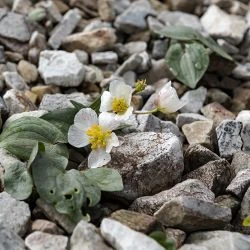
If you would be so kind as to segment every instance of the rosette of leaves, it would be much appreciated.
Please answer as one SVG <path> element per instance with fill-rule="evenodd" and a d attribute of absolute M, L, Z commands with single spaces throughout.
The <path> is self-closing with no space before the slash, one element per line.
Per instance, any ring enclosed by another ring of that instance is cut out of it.
<path fill-rule="evenodd" d="M 206 71 L 209 65 L 209 54 L 208 49 L 220 56 L 228 60 L 233 60 L 231 56 L 226 53 L 211 37 L 202 35 L 197 31 L 190 27 L 182 26 L 170 26 L 159 31 L 158 34 L 164 37 L 171 39 L 171 42 L 165 57 L 168 66 L 171 72 L 174 76 L 178 80 L 186 85 L 191 88 L 195 88 L 197 84 L 202 77 Z"/>

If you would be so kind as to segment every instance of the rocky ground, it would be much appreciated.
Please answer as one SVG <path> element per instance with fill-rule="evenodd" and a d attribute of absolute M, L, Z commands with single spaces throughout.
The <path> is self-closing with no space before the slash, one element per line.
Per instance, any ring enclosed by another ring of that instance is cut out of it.
<path fill-rule="evenodd" d="M 163 230 L 167 237 L 175 241 L 178 250 L 250 250 L 250 228 L 242 226 L 243 219 L 250 214 L 250 49 L 250 0 L 137 0 L 50 0 L 46 1 L 18 0 L 0 0 L 0 106 L 2 122 L 26 115 L 38 117 L 47 112 L 72 106 L 71 99 L 86 105 L 92 102 L 110 82 L 117 79 L 133 87 L 137 79 L 146 79 L 148 86 L 142 93 L 133 96 L 134 110 L 149 110 L 159 89 L 171 79 L 180 97 L 188 103 L 175 115 L 133 115 L 130 127 L 125 128 L 121 133 L 123 144 L 112 151 L 112 160 L 108 166 L 118 170 L 123 178 L 124 190 L 114 194 L 105 195 L 97 210 L 93 212 L 92 223 L 82 221 L 75 225 L 50 206 L 34 196 L 25 201 L 17 201 L 1 188 L 0 199 L 0 249 L 7 250 L 66 250 L 129 250 L 138 249 L 160 250 L 164 248 L 147 235 L 156 230 Z M 234 59 L 234 63 L 211 54 L 209 69 L 193 91 L 174 79 L 164 60 L 169 43 L 167 39 L 155 35 L 159 29 L 170 25 L 185 25 L 210 34 Z M 72 150 L 70 157 L 70 168 L 83 168 L 84 156 Z M 1 171 L 13 159 L 0 148 Z"/>

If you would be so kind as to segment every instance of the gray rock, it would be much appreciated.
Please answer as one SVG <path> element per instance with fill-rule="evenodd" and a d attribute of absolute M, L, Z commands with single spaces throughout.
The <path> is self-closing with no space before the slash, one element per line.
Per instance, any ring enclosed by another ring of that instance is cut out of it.
<path fill-rule="evenodd" d="M 209 35 L 213 36 L 217 38 L 222 38 L 231 43 L 236 45 L 240 43 L 242 40 L 247 29 L 247 25 L 246 22 L 243 17 L 231 15 L 228 14 L 215 5 L 211 5 L 207 10 L 203 16 L 201 18 L 201 22 L 206 31 L 210 34 Z M 224 24 L 226 23 L 227 25 Z"/>
<path fill-rule="evenodd" d="M 199 144 L 192 144 L 194 145 L 190 145 L 185 152 L 184 157 L 184 172 L 188 173 L 189 172 L 194 170 L 212 161 L 220 160 L 221 158 L 213 152 Z"/>
<path fill-rule="evenodd" d="M 229 208 L 221 207 L 213 203 L 208 202 L 204 201 L 191 197 L 178 197 L 170 200 L 163 205 L 154 215 L 161 223 L 168 227 L 173 227 L 178 228 L 187 232 L 202 230 L 215 229 L 221 229 L 225 227 L 229 223 L 231 219 L 231 211 Z"/>
<path fill-rule="evenodd" d="M 23 42 L 28 42 L 30 38 L 31 34 L 28 27 L 24 17 L 23 15 L 17 14 L 13 12 L 7 12 L 6 9 L 0 9 L 0 36 L 4 38 L 18 40 L 16 41 Z"/>
<path fill-rule="evenodd" d="M 34 221 L 33 220 L 31 227 L 31 232 L 39 231 L 42 232 L 52 234 L 59 235 L 63 235 L 64 233 L 64 231 L 56 225 L 56 223 L 43 219 L 38 219 Z"/>
<path fill-rule="evenodd" d="M 28 204 L 22 201 L 19 201 L 11 197 L 8 193 L 4 192 L 3 192 L 1 193 L 0 194 L 0 225 L 2 225 L 12 231 L 16 233 L 20 236 L 24 236 L 28 229 L 30 220 L 31 214 Z"/>
<path fill-rule="evenodd" d="M 183 125 L 192 123 L 196 121 L 207 121 L 208 119 L 202 115 L 193 113 L 181 113 L 183 114 L 178 114 L 176 118 L 176 125 L 181 128 Z"/>
<path fill-rule="evenodd" d="M 250 187 L 249 187 L 246 192 L 241 203 L 240 216 L 240 218 L 243 222 L 243 219 L 247 217 L 249 214 L 250 216 Z"/>
<path fill-rule="evenodd" d="M 3 250 L 25 250 L 25 246 L 24 242 L 21 237 L 12 231 L 7 228 L 3 227 L 3 225 L 1 225 L 0 230 L 0 249 Z"/>
<path fill-rule="evenodd" d="M 6 85 L 10 88 L 22 91 L 30 89 L 22 77 L 16 72 L 4 72 L 3 75 Z"/>
<path fill-rule="evenodd" d="M 207 89 L 203 87 L 199 87 L 198 89 L 194 90 L 187 91 L 181 98 L 182 101 L 186 102 L 186 105 L 180 110 L 182 114 L 183 113 L 198 113 L 203 106 L 204 102 L 205 102 L 207 93 Z"/>
<path fill-rule="evenodd" d="M 97 30 L 103 28 L 112 28 L 112 26 L 109 22 L 105 22 L 100 20 L 94 20 L 94 21 L 87 24 L 83 31 L 86 32 Z"/>
<path fill-rule="evenodd" d="M 129 56 L 136 53 L 140 53 L 146 51 L 147 47 L 147 43 L 143 41 L 132 41 L 134 42 L 129 42 L 124 45 L 126 50 L 127 50 L 127 52 Z"/>
<path fill-rule="evenodd" d="M 230 165 L 227 161 L 223 159 L 224 160 L 219 160 L 211 161 L 204 165 L 190 172 L 186 175 L 185 174 L 184 179 L 197 179 L 204 183 L 216 196 L 225 192 L 227 186 L 229 185 L 232 178 L 231 170 Z"/>
<path fill-rule="evenodd" d="M 48 86 L 50 84 L 65 87 L 74 87 L 79 86 L 84 78 L 85 73 L 84 66 L 80 62 L 74 53 L 70 53 L 63 51 L 53 51 L 45 50 L 40 53 L 39 63 L 39 67 L 38 69 L 42 78 Z"/>
<path fill-rule="evenodd" d="M 66 250 L 67 248 L 68 237 L 60 235 L 49 234 L 47 233 L 37 231 L 28 235 L 25 239 L 25 243 L 26 247 L 28 247 L 29 250 L 45 250 L 43 249 L 50 250 L 56 250 L 54 249 L 61 250 Z"/>
<path fill-rule="evenodd" d="M 237 198 L 242 199 L 246 191 L 250 185 L 250 169 L 245 169 L 247 170 L 243 170 L 237 173 L 236 177 L 234 178 L 227 188 L 226 191 L 231 193 L 235 195 Z"/>
<path fill-rule="evenodd" d="M 191 1 L 181 0 L 170 0 L 170 5 L 172 10 L 179 10 L 185 12 L 193 12 L 197 6 L 197 4 L 198 6 L 200 2 L 199 0 L 195 0 L 190 2 Z"/>
<path fill-rule="evenodd" d="M 227 53 L 232 55 L 237 54 L 239 53 L 239 49 L 235 46 L 229 43 L 223 39 L 218 39 L 217 42 Z"/>
<path fill-rule="evenodd" d="M 137 76 L 135 72 L 133 71 L 126 71 L 128 72 L 124 73 L 122 77 L 124 78 L 125 83 L 131 86 L 131 87 L 135 87 L 136 80 Z"/>
<path fill-rule="evenodd" d="M 70 250 L 93 250 L 97 249 L 104 250 L 111 250 L 111 248 L 106 245 L 103 239 L 100 235 L 98 230 L 93 224 L 85 222 L 86 221 L 81 220 L 76 226 L 70 239 Z"/>
<path fill-rule="evenodd" d="M 150 55 L 145 51 L 143 53 L 142 51 L 139 55 L 142 59 L 142 61 L 138 68 L 137 68 L 136 72 L 139 73 L 143 73 L 149 71 L 150 67 L 151 69 L 152 64 Z"/>
<path fill-rule="evenodd" d="M 156 34 L 161 30 L 164 28 L 164 24 L 157 19 L 156 17 L 149 16 L 148 15 L 147 20 L 148 27 L 151 33 Z"/>
<path fill-rule="evenodd" d="M 167 237 L 167 239 L 172 239 L 175 243 L 175 245 L 177 249 L 181 247 L 184 242 L 186 238 L 186 233 L 184 231 L 177 229 L 171 228 L 167 228 L 165 231 L 165 233 Z"/>
<path fill-rule="evenodd" d="M 30 0 L 14 0 L 13 3 L 12 8 L 12 12 L 16 12 L 15 13 L 27 15 L 28 13 L 31 9 L 32 4 Z"/>
<path fill-rule="evenodd" d="M 130 5 L 130 1 L 128 0 L 124 0 L 122 1 L 118 0 L 114 0 L 114 8 L 116 13 L 119 14 L 123 13 L 129 6 Z"/>
<path fill-rule="evenodd" d="M 121 250 L 149 250 L 147 249 L 154 250 L 164 250 L 164 248 L 151 238 L 141 233 L 134 231 L 126 226 L 114 220 L 110 219 L 103 219 L 101 223 L 101 228 L 100 226 L 102 236 L 113 248 Z"/>
<path fill-rule="evenodd" d="M 171 189 L 163 191 L 155 195 L 151 196 L 147 196 L 138 198 L 131 204 L 130 209 L 141 213 L 145 213 L 151 215 L 152 215 L 166 202 L 174 198 L 181 196 L 188 196 L 192 197 L 209 202 L 213 202 L 215 197 L 214 193 L 207 188 L 201 181 L 194 179 L 189 179 L 178 184 L 171 188 Z"/>
<path fill-rule="evenodd" d="M 118 59 L 118 57 L 117 53 L 116 53 L 112 51 L 107 51 L 109 52 L 95 52 L 91 54 L 91 60 L 93 64 L 113 64 L 117 63 Z"/>
<path fill-rule="evenodd" d="M 245 63 L 243 64 L 238 64 L 234 69 L 232 73 L 233 77 L 234 77 L 241 80 L 250 80 L 250 63 Z"/>
<path fill-rule="evenodd" d="M 98 83 L 102 82 L 104 78 L 102 70 L 97 67 L 93 65 L 88 65 L 90 66 L 85 66 L 85 70 L 86 70 L 84 81 L 87 83 Z"/>
<path fill-rule="evenodd" d="M 243 126 L 242 130 L 241 131 L 241 136 L 243 144 L 242 150 L 249 154 L 250 154 L 250 123 L 245 124 L 247 123 L 245 123 Z"/>
<path fill-rule="evenodd" d="M 216 197 L 215 202 L 217 204 L 221 206 L 230 208 L 233 216 L 235 216 L 238 211 L 240 207 L 240 201 L 236 198 L 233 196 L 229 194 L 230 195 L 223 195 Z"/>
<path fill-rule="evenodd" d="M 207 97 L 206 102 L 209 103 L 215 102 L 219 103 L 224 106 L 229 108 L 231 104 L 232 99 L 231 98 L 231 97 L 224 92 L 219 89 L 215 88 L 210 88 L 207 93 Z"/>
<path fill-rule="evenodd" d="M 40 110 L 44 110 L 51 111 L 59 109 L 65 109 L 63 108 L 73 107 L 73 104 L 71 104 L 70 100 L 73 100 L 87 106 L 90 105 L 90 100 L 89 96 L 79 92 L 74 92 L 76 93 L 68 94 L 46 94 L 44 95 L 39 107 Z"/>
<path fill-rule="evenodd" d="M 66 36 L 70 35 L 76 27 L 81 18 L 81 15 L 80 15 L 78 10 L 76 9 L 72 9 L 74 10 L 69 10 L 64 16 L 62 20 L 60 22 L 54 29 L 48 41 L 48 44 L 54 49 L 58 49 L 61 45 Z"/>
<path fill-rule="evenodd" d="M 246 124 L 250 123 L 250 110 L 243 110 L 239 112 L 236 118 L 236 121 L 242 122 L 243 126 Z"/>
<path fill-rule="evenodd" d="M 164 133 L 144 132 L 142 133 L 134 133 L 126 135 L 122 138 L 122 144 L 118 147 L 112 150 L 111 155 L 112 159 L 108 166 L 108 167 L 116 169 L 119 171 L 123 178 L 124 190 L 120 192 L 116 192 L 115 195 L 122 197 L 128 200 L 133 200 L 141 196 L 151 195 L 171 187 L 179 181 L 183 170 L 183 160 L 181 144 L 178 138 L 171 133 Z"/>
<path fill-rule="evenodd" d="M 146 17 L 150 14 L 154 14 L 154 11 L 151 6 L 149 2 L 145 0 L 140 0 L 133 3 L 122 13 L 118 16 L 117 17 L 114 24 L 117 29 L 126 33 L 131 34 L 132 34 L 139 31 L 145 30 L 147 27 Z"/>
<path fill-rule="evenodd" d="M 247 154 L 241 151 L 234 153 L 233 158 L 231 164 L 233 170 L 235 175 L 242 170 L 250 169 L 250 156 Z"/>
<path fill-rule="evenodd" d="M 241 150 L 242 144 L 242 140 L 240 136 L 240 133 L 242 128 L 242 124 L 243 123 L 232 120 L 224 120 L 216 129 L 216 131 L 220 156 L 224 158 L 230 158 L 232 157 L 234 153 Z"/>
<path fill-rule="evenodd" d="M 89 58 L 88 53 L 82 50 L 75 50 L 74 52 L 76 55 L 78 59 L 81 63 L 85 65 L 89 64 Z"/>
<path fill-rule="evenodd" d="M 155 40 L 153 43 L 152 54 L 152 58 L 157 60 L 160 59 L 164 58 L 166 54 L 167 50 L 167 40 Z"/>
<path fill-rule="evenodd" d="M 51 0 L 48 1 L 43 5 L 45 8 L 50 20 L 53 22 L 57 23 L 61 21 L 62 20 L 62 16 L 59 10 L 58 9 L 56 4 Z"/>
<path fill-rule="evenodd" d="M 218 250 L 248 250 L 249 248 L 250 240 L 250 236 L 249 236 L 235 232 L 223 231 L 218 231 L 197 232 L 190 235 L 187 240 L 187 244 L 183 245 L 179 250 L 211 250 L 209 249 Z"/>

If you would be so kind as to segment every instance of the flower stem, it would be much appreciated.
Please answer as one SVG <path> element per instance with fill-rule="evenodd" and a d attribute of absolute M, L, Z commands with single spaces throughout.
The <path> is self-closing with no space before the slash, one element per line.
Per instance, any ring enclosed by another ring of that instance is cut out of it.
<path fill-rule="evenodd" d="M 141 114 L 151 114 L 155 113 L 159 111 L 158 107 L 150 111 L 135 111 L 132 113 L 140 115 Z"/>

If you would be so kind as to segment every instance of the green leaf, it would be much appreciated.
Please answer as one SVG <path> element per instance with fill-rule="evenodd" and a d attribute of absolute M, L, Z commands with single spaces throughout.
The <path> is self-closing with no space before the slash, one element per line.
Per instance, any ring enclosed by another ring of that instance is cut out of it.
<path fill-rule="evenodd" d="M 248 215 L 243 221 L 243 226 L 246 227 L 250 227 L 250 215 Z"/>
<path fill-rule="evenodd" d="M 171 45 L 166 55 L 166 61 L 170 69 L 173 74 L 177 79 L 191 88 L 195 88 L 198 82 L 202 77 L 206 71 L 209 64 L 209 57 L 207 52 L 203 45 L 197 43 L 193 43 L 185 44 L 184 48 L 178 43 Z"/>
<path fill-rule="evenodd" d="M 96 185 L 103 191 L 111 191 L 109 192 L 115 191 L 119 191 L 123 190 L 123 185 L 122 178 L 117 170 L 103 167 L 104 168 L 101 168 L 89 169 L 82 172 L 90 181 Z"/>
<path fill-rule="evenodd" d="M 39 142 L 54 144 L 59 143 L 63 143 L 67 142 L 67 138 L 63 134 L 57 127 L 50 123 L 40 118 L 30 117 L 24 117 L 14 121 L 10 123 L 5 128 L 0 136 L 0 147 L 2 147 L 22 160 L 28 160 L 33 149 L 38 140 Z"/>
<path fill-rule="evenodd" d="M 172 239 L 167 239 L 166 234 L 164 232 L 160 231 L 155 231 L 153 232 L 148 236 L 152 238 L 165 248 L 167 250 L 176 250 L 175 243 Z"/>
<path fill-rule="evenodd" d="M 26 167 L 24 163 L 17 161 L 17 162 L 7 167 L 5 167 L 4 178 L 4 183 L 5 191 L 7 192 L 13 197 L 19 200 L 24 200 L 28 198 L 31 194 L 32 193 L 33 183 L 32 178 Z"/>
<path fill-rule="evenodd" d="M 85 106 L 81 103 L 77 102 L 73 100 L 70 100 L 70 101 L 75 108 L 76 110 L 77 108 L 77 112 L 84 108 L 87 108 L 87 106 Z"/>

